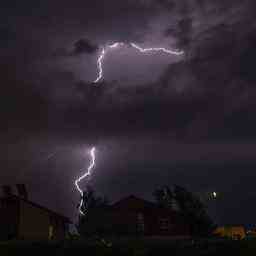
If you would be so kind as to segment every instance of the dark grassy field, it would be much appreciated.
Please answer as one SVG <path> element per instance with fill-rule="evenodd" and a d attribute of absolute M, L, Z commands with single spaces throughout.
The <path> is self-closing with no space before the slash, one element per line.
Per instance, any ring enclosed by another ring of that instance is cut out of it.
<path fill-rule="evenodd" d="M 117 255 L 121 256 L 130 255 L 138 256 L 165 255 L 198 256 L 203 255 L 207 256 L 220 255 L 233 255 L 231 256 L 240 255 L 256 255 L 256 240 L 246 241 L 203 240 L 194 242 L 188 240 L 186 241 L 157 240 L 127 239 L 120 240 L 114 239 L 111 246 L 109 243 L 107 247 L 103 242 L 92 240 L 82 240 L 70 241 L 70 240 L 59 242 L 46 242 L 40 241 L 30 242 L 20 241 L 4 242 L 0 244 L 0 256 L 33 255 L 88 255 L 93 255 L 97 256 L 104 255 Z"/>

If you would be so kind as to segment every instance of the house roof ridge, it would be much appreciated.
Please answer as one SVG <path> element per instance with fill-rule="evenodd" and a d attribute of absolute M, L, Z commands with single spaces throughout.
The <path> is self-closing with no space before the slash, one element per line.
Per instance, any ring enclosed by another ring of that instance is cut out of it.
<path fill-rule="evenodd" d="M 148 204 L 152 204 L 150 205 L 154 206 L 152 205 L 157 206 L 157 204 L 153 202 L 140 197 L 133 194 L 131 194 L 127 196 L 122 198 L 115 202 L 110 205 L 113 206 L 114 206 L 118 204 L 123 201 L 127 200 L 128 199 L 134 199 L 142 201 Z"/>
<path fill-rule="evenodd" d="M 32 205 L 36 207 L 47 211 L 54 215 L 55 215 L 64 219 L 68 221 L 66 222 L 72 223 L 70 219 L 67 217 L 57 212 L 46 207 L 32 201 L 18 196 L 13 194 L 8 197 L 9 198 L 13 198 L 23 201 Z M 7 197 L 5 197 L 0 198 L 3 199 Z"/>

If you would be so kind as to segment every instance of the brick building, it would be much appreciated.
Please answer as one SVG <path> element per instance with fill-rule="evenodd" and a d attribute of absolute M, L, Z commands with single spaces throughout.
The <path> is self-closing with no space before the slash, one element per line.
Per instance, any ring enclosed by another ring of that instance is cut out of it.
<path fill-rule="evenodd" d="M 182 217 L 175 211 L 168 209 L 159 207 L 156 204 L 134 196 L 129 196 L 107 207 L 91 210 L 88 213 L 88 217 L 85 221 L 85 228 L 88 232 L 111 233 L 122 235 L 133 235 L 156 236 L 179 236 L 186 237 L 190 235 L 189 227 L 185 225 Z"/>

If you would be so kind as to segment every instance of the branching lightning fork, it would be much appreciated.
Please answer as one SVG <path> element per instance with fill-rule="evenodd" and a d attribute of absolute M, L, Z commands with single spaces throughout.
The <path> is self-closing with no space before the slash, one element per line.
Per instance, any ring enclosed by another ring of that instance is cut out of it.
<path fill-rule="evenodd" d="M 90 153 L 91 161 L 86 173 L 85 173 L 81 176 L 75 181 L 75 185 L 77 189 L 81 196 L 81 200 L 79 206 L 79 211 L 81 215 L 85 215 L 85 214 L 82 210 L 82 208 L 84 201 L 83 197 L 84 193 L 83 195 L 83 190 L 80 188 L 79 183 L 81 181 L 85 178 L 90 176 L 91 175 L 91 171 L 95 165 L 95 147 L 93 147 L 90 151 Z"/>
<path fill-rule="evenodd" d="M 102 48 L 102 50 L 99 56 L 97 61 L 98 71 L 98 75 L 94 82 L 95 83 L 97 83 L 102 79 L 103 75 L 103 62 L 105 57 L 109 50 L 117 48 L 126 44 L 122 42 L 117 42 L 110 45 L 108 45 Z M 165 48 L 161 47 L 153 48 L 142 48 L 136 44 L 134 43 L 130 43 L 129 45 L 142 53 L 151 52 L 163 52 L 167 54 L 176 55 L 181 55 L 185 52 L 182 51 L 179 51 L 169 50 Z"/>

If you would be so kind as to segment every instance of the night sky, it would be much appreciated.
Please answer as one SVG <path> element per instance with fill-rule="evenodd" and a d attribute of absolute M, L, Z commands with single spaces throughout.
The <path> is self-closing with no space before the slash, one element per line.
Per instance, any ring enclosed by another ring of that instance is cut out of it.
<path fill-rule="evenodd" d="M 71 217 L 76 215 L 76 206 L 79 200 L 79 194 L 74 186 L 74 180 L 85 171 L 89 163 L 88 151 L 92 146 L 96 146 L 96 166 L 89 182 L 101 194 L 106 194 L 112 201 L 132 193 L 152 200 L 152 191 L 159 186 L 178 184 L 204 197 L 208 192 L 215 191 L 219 193 L 218 199 L 209 203 L 210 212 L 217 222 L 232 224 L 256 224 L 256 114 L 256 70 L 256 4 L 255 0 L 106 0 L 78 0 L 74 1 L 64 0 L 10 0 L 0 2 L 0 76 L 1 92 L 0 111 L 1 115 L 0 136 L 0 184 L 24 183 L 28 186 L 29 198 Z M 143 47 L 163 47 L 186 52 L 181 56 L 167 55 L 162 53 L 142 54 L 127 45 L 108 54 L 104 61 L 104 79 L 97 84 L 91 83 L 97 77 L 97 60 L 102 46 L 119 41 L 126 43 L 134 42 Z M 80 187 L 87 186 L 85 181 Z"/>

